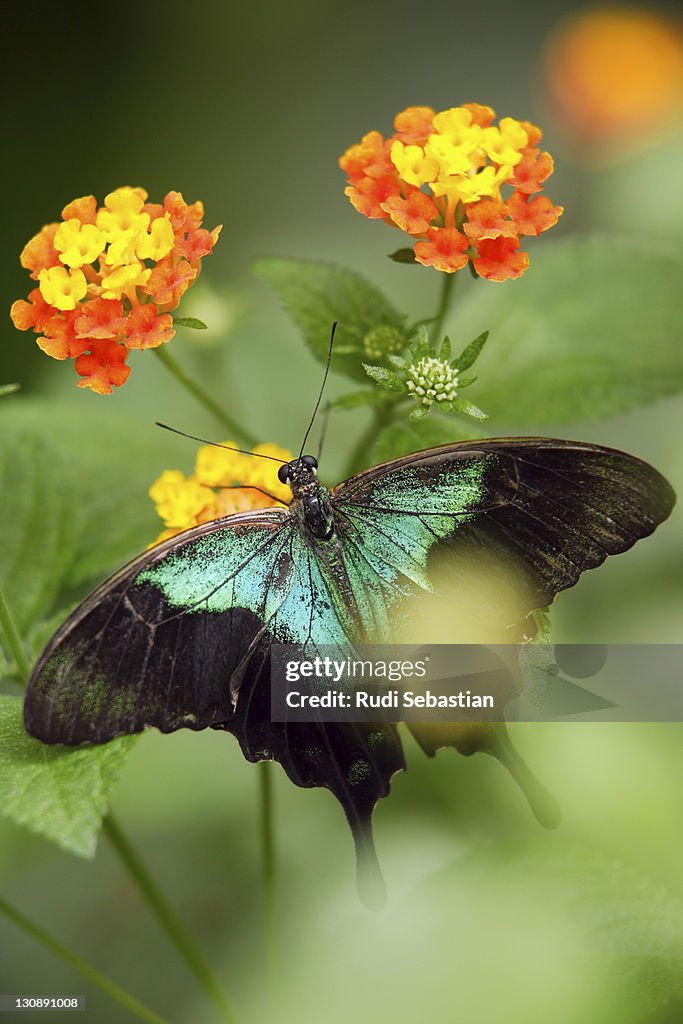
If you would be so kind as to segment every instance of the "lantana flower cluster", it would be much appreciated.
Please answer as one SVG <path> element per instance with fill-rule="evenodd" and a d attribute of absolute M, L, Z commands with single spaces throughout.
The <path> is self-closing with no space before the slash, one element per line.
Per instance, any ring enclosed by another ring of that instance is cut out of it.
<path fill-rule="evenodd" d="M 162 204 L 148 203 L 148 193 L 143 188 L 121 187 L 107 195 L 101 208 L 93 195 L 75 199 L 63 209 L 61 222 L 48 224 L 25 245 L 20 260 L 37 284 L 26 300 L 15 301 L 10 313 L 16 328 L 38 333 L 37 345 L 48 355 L 59 360 L 74 359 L 80 386 L 105 395 L 125 382 L 131 370 L 125 363 L 131 350 L 157 347 L 174 337 L 172 311 L 198 276 L 203 257 L 211 253 L 222 228 L 209 231 L 201 227 L 204 214 L 203 203 L 186 204 L 180 192 L 168 192 Z"/>
<path fill-rule="evenodd" d="M 414 260 L 449 274 L 470 265 L 478 276 L 497 282 L 520 277 L 529 265 L 529 256 L 520 248 L 524 236 L 536 236 L 556 224 L 563 209 L 544 196 L 536 196 L 554 169 L 551 155 L 540 149 L 541 129 L 530 123 L 505 116 L 495 125 L 495 111 L 487 106 L 470 103 L 436 113 L 431 107 L 411 106 L 396 116 L 394 134 L 386 140 L 377 130 L 366 134 L 360 143 L 349 148 L 339 161 L 350 182 L 344 191 L 357 211 L 372 219 L 380 219 L 413 237 Z"/>
<path fill-rule="evenodd" d="M 269 460 L 291 461 L 292 453 L 273 444 L 263 443 L 254 447 L 250 455 L 214 445 L 206 445 L 199 448 L 196 456 L 194 473 L 188 476 L 179 470 L 165 470 L 150 488 L 149 494 L 166 528 L 155 540 L 156 544 L 197 525 L 234 513 L 280 505 L 292 501 L 292 493 L 288 485 L 282 484 L 277 477 L 278 463 Z M 228 440 L 222 444 L 236 448 L 235 442 Z"/>

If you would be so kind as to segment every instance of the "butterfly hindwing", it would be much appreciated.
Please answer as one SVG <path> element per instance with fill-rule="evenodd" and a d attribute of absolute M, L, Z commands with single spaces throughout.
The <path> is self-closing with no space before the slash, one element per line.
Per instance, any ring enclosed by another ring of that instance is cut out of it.
<path fill-rule="evenodd" d="M 535 624 L 526 622 L 531 612 L 550 604 L 558 592 L 575 584 L 582 572 L 601 564 L 608 555 L 619 553 L 651 533 L 669 514 L 676 499 L 667 481 L 649 465 L 625 453 L 588 444 L 536 438 L 521 438 L 459 443 L 416 453 L 367 470 L 334 489 L 333 499 L 347 544 L 361 545 L 378 573 L 428 586 L 438 581 L 443 603 L 431 605 L 426 594 L 402 616 L 396 616 L 401 640 L 416 641 L 414 618 L 435 622 L 439 642 L 450 641 L 460 625 L 469 640 L 513 643 L 535 633 Z M 484 750 L 502 760 L 523 788 L 535 813 L 545 824 L 557 819 L 552 803 L 511 746 L 503 725 L 475 726 L 457 722 L 426 726 L 409 722 L 410 731 L 427 754 L 432 755 L 442 746 L 452 746 L 465 755 Z"/>

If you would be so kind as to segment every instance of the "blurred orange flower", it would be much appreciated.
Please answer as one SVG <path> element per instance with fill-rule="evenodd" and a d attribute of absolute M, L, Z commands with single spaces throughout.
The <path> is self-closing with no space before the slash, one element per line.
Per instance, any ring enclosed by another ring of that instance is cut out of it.
<path fill-rule="evenodd" d="M 40 348 L 54 359 L 74 359 L 80 386 L 105 395 L 123 384 L 131 372 L 126 363 L 129 350 L 157 347 L 174 337 L 172 311 L 198 276 L 202 258 L 211 253 L 221 230 L 220 226 L 210 232 L 201 227 L 204 212 L 202 203 L 187 204 L 179 192 L 169 192 L 162 204 L 149 204 L 147 192 L 140 188 L 122 187 L 107 195 L 101 208 L 93 195 L 75 199 L 63 209 L 61 222 L 45 226 L 25 245 L 20 261 L 38 283 L 26 300 L 16 300 L 11 309 L 12 322 L 20 331 L 33 330 Z"/>
<path fill-rule="evenodd" d="M 545 56 L 545 75 L 560 125 L 579 143 L 593 151 L 636 146 L 655 136 L 664 128 L 683 119 L 683 24 L 647 8 L 611 6 L 583 11 L 572 16 L 559 27 L 548 43 Z"/>
<path fill-rule="evenodd" d="M 521 236 L 536 235 L 554 225 L 564 210 L 544 197 L 541 206 L 528 198 L 540 190 L 554 168 L 551 155 L 539 149 L 542 131 L 531 123 L 507 117 L 494 124 L 496 114 L 490 107 L 471 103 L 437 113 L 430 107 L 410 107 L 398 114 L 394 122 L 395 133 L 387 139 L 374 130 L 345 152 L 339 162 L 349 181 L 345 193 L 356 210 L 371 219 L 380 219 L 413 237 L 415 261 L 449 274 L 471 265 L 478 275 L 497 282 L 520 276 L 529 265 L 529 257 L 519 249 Z"/>

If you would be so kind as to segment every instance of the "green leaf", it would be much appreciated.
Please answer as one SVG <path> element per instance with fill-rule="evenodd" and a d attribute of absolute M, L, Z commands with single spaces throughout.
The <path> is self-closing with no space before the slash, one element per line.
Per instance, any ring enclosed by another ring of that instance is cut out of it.
<path fill-rule="evenodd" d="M 11 433 L 3 430 L 4 445 L 0 457 L 0 562 L 3 584 L 20 633 L 25 634 L 28 628 L 49 611 L 71 572 L 84 522 L 83 511 L 74 492 L 74 470 L 44 429 L 40 437 L 29 433 Z"/>
<path fill-rule="evenodd" d="M 410 420 L 383 428 L 373 448 L 372 455 L 375 462 L 384 462 L 417 451 L 472 438 L 472 432 L 466 423 L 453 419 L 442 418 L 437 414 L 418 421 Z M 482 437 L 481 431 L 477 428 L 476 437 Z"/>
<path fill-rule="evenodd" d="M 14 567 L 10 597 L 15 614 L 37 588 L 44 594 L 28 616 L 21 615 L 21 632 L 38 615 L 53 611 L 51 598 L 61 590 L 70 594 L 59 605 L 74 604 L 73 586 L 102 577 L 145 548 L 161 528 L 146 490 L 163 469 L 183 462 L 165 433 L 155 428 L 149 417 L 110 411 L 103 407 L 86 415 L 79 395 L 72 401 L 61 403 L 23 397 L 21 401 L 1 404 L 0 431 L 3 449 L 0 453 L 0 574 L 6 583 L 10 565 Z"/>
<path fill-rule="evenodd" d="M 489 336 L 490 331 L 486 331 L 481 334 L 465 348 L 459 357 L 453 360 L 454 367 L 461 371 L 469 369 L 478 358 Z"/>
<path fill-rule="evenodd" d="M 439 352 L 438 358 L 443 361 L 448 360 L 451 354 L 451 341 L 449 336 L 445 336 L 442 342 Z"/>
<path fill-rule="evenodd" d="M 11 383 L 9 384 L 0 386 L 0 398 L 13 394 L 20 390 L 20 385 L 17 383 Z"/>
<path fill-rule="evenodd" d="M 431 407 L 421 404 L 415 407 L 410 413 L 409 418 L 413 422 L 421 420 L 428 415 L 430 408 Z"/>
<path fill-rule="evenodd" d="M 401 248 L 390 254 L 388 254 L 388 258 L 398 263 L 405 264 L 414 264 L 417 262 L 415 256 L 414 249 L 409 247 Z"/>
<path fill-rule="evenodd" d="M 361 360 L 364 356 L 363 339 L 372 328 L 382 325 L 404 331 L 404 319 L 381 293 L 354 271 L 331 264 L 305 260 L 269 258 L 258 260 L 254 265 L 254 272 L 274 289 L 303 335 L 310 350 L 320 362 L 326 362 L 332 323 L 338 321 L 333 369 L 359 381 L 366 379 Z"/>
<path fill-rule="evenodd" d="M 410 341 L 409 346 L 415 362 L 422 358 L 433 356 L 434 354 L 429 342 L 429 337 L 427 328 L 424 324 L 420 324 Z"/>
<path fill-rule="evenodd" d="M 480 408 L 469 401 L 465 399 L 458 398 L 453 403 L 453 407 L 459 412 L 479 420 L 484 420 L 488 418 L 487 413 L 483 412 Z"/>
<path fill-rule="evenodd" d="M 206 330 L 208 325 L 196 317 L 173 317 L 174 326 L 184 327 L 196 330 Z"/>
<path fill-rule="evenodd" d="M 384 389 L 396 393 L 405 393 L 407 390 L 405 383 L 399 376 L 392 371 L 382 366 L 371 365 L 363 363 L 363 367 L 368 376 L 372 379 Z"/>
<path fill-rule="evenodd" d="M 22 641 L 22 645 L 30 664 L 35 662 L 53 635 L 64 622 L 70 613 L 71 607 L 63 608 L 47 618 L 39 620 L 29 627 L 28 633 Z M 26 680 L 9 651 L 5 651 L 0 643 L 0 680 L 15 682 L 22 688 L 26 685 Z M 0 632 L 0 641 L 4 639 Z"/>
<path fill-rule="evenodd" d="M 640 236 L 635 240 L 604 237 L 568 239 L 562 243 L 539 239 L 529 271 L 522 279 L 502 285 L 483 283 L 474 290 L 474 299 L 458 308 L 458 330 L 466 335 L 489 327 L 493 338 L 478 362 L 478 397 L 493 419 L 522 428 L 601 418 L 641 406 L 683 390 L 683 345 L 680 338 L 683 319 L 683 252 L 664 243 L 648 242 Z"/>
<path fill-rule="evenodd" d="M 339 396 L 329 402 L 330 407 L 343 410 L 348 410 L 364 406 L 377 406 L 384 405 L 387 400 L 381 391 L 376 390 L 363 390 L 349 393 Z"/>
<path fill-rule="evenodd" d="M 0 695 L 0 814 L 51 840 L 64 849 L 83 857 L 93 857 L 103 816 L 107 813 L 111 794 L 127 755 L 137 737 L 123 737 L 101 746 L 73 748 L 45 745 L 29 736 L 24 729 L 22 715 L 22 698 Z"/>

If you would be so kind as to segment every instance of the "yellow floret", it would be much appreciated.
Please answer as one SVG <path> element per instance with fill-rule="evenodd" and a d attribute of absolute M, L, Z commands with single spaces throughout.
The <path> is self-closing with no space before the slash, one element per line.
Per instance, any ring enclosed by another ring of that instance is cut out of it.
<path fill-rule="evenodd" d="M 66 311 L 75 309 L 80 300 L 84 298 L 87 292 L 87 283 L 84 273 L 79 269 L 68 270 L 64 267 L 51 267 L 40 271 L 38 279 L 41 294 L 46 302 L 60 310 Z"/>
<path fill-rule="evenodd" d="M 146 284 L 151 274 L 151 270 L 138 263 L 120 266 L 107 276 L 102 278 L 102 298 L 119 300 L 126 295 L 130 295 L 136 287 L 141 287 Z"/>
<path fill-rule="evenodd" d="M 104 236 L 98 228 L 91 224 L 82 224 L 76 217 L 61 224 L 54 236 L 54 245 L 56 250 L 61 253 L 60 258 L 61 262 L 73 268 L 79 268 L 83 265 L 93 263 L 101 254 L 106 244 Z"/>

